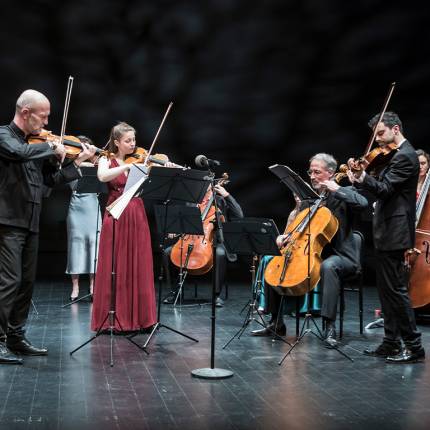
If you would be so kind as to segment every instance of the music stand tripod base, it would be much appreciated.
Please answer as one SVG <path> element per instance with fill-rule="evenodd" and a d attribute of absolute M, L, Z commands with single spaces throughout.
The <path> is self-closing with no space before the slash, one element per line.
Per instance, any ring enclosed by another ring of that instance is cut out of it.
<path fill-rule="evenodd" d="M 226 369 L 216 368 L 202 368 L 198 369 L 195 369 L 191 371 L 192 376 L 197 378 L 204 379 L 212 380 L 215 379 L 226 379 L 231 377 L 235 374 L 231 371 Z"/>

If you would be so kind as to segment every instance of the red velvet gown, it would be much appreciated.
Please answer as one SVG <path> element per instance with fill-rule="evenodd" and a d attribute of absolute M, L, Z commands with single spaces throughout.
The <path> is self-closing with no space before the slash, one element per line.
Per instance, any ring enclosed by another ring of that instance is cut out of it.
<path fill-rule="evenodd" d="M 105 211 L 101 233 L 93 300 L 91 329 L 97 331 L 103 325 L 103 329 L 109 328 L 109 319 L 103 322 L 110 309 L 111 299 L 112 245 L 113 233 L 115 244 L 116 300 L 116 314 L 120 324 L 115 320 L 115 331 L 131 331 L 149 327 L 156 323 L 156 306 L 153 273 L 153 264 L 150 232 L 143 201 L 135 196 L 115 223 L 115 231 L 113 232 L 113 218 Z M 123 172 L 118 177 L 107 183 L 109 191 L 108 206 L 122 194 L 127 178 Z M 120 164 L 113 158 L 110 167 L 116 167 Z"/>

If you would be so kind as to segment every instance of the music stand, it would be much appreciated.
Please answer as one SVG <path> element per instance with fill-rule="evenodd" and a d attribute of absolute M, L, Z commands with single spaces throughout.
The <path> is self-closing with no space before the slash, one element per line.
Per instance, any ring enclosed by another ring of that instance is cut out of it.
<path fill-rule="evenodd" d="M 307 222 L 306 228 L 308 240 L 308 244 L 306 249 L 310 250 L 311 234 L 310 228 L 311 220 L 311 206 L 314 201 L 322 198 L 295 172 L 287 166 L 281 165 L 274 165 L 269 167 L 269 170 L 274 174 L 294 193 L 303 201 L 307 204 L 308 210 L 308 214 L 306 218 Z M 307 302 L 307 308 L 301 331 L 297 339 L 284 356 L 278 363 L 280 366 L 286 358 L 307 334 L 312 334 L 322 342 L 324 341 L 323 336 L 319 328 L 314 319 L 310 309 L 310 298 Z M 311 281 L 310 268 L 310 252 L 308 252 L 307 277 L 307 293 L 311 293 L 312 291 L 310 283 Z M 342 355 L 352 361 L 354 360 L 338 348 L 338 346 L 334 346 L 330 349 L 334 349 Z M 311 321 L 317 330 L 317 333 L 313 332 L 309 325 Z"/>
<path fill-rule="evenodd" d="M 106 184 L 98 180 L 97 175 L 97 167 L 82 166 L 81 169 L 82 177 L 78 179 L 77 185 L 74 191 L 78 194 L 94 193 L 97 194 L 97 208 L 96 231 L 96 235 L 93 270 L 94 276 L 94 285 L 95 281 L 97 260 L 98 242 L 99 235 L 100 203 L 98 197 L 100 194 L 108 192 Z M 89 293 L 63 305 L 62 308 L 64 308 L 92 296 L 91 291 Z"/>
<path fill-rule="evenodd" d="M 166 234 L 177 234 L 182 236 L 187 234 L 204 236 L 201 212 L 197 206 L 187 206 L 179 204 L 175 205 L 158 205 L 154 206 L 158 232 L 162 234 L 163 240 Z M 183 286 L 188 272 L 188 265 L 190 256 L 193 249 L 193 245 L 189 243 L 184 260 L 182 253 L 182 248 L 181 248 L 179 280 L 179 287 L 175 295 L 174 307 L 181 294 Z M 161 252 L 166 252 L 163 247 Z"/>
<path fill-rule="evenodd" d="M 186 206 L 183 205 L 179 208 L 171 209 L 170 202 L 186 202 L 196 204 L 200 203 L 206 193 L 209 183 L 210 178 L 207 172 L 198 170 L 178 168 L 166 168 L 155 166 L 151 168 L 148 179 L 143 183 L 137 193 L 141 198 L 163 201 L 162 208 L 157 210 L 160 217 L 157 221 L 158 225 L 163 225 L 162 231 L 163 239 L 161 246 L 162 253 L 164 253 L 164 242 L 168 232 L 167 226 L 170 222 L 170 228 L 177 227 L 176 231 L 180 231 L 181 228 L 198 231 L 202 233 L 201 219 L 199 215 L 200 226 L 196 226 L 196 219 L 193 225 L 184 219 L 182 215 L 187 213 Z M 161 258 L 160 273 L 158 280 L 159 291 L 158 294 L 158 314 L 157 321 L 142 348 L 146 348 L 155 333 L 158 329 L 163 327 L 175 333 L 197 342 L 198 340 L 166 325 L 160 322 L 161 301 L 163 276 L 163 258 Z M 175 226 L 172 220 L 172 216 L 169 216 L 171 211 L 177 211 L 176 214 L 182 213 Z M 160 216 L 163 211 L 165 213 Z"/>
<path fill-rule="evenodd" d="M 224 243 L 228 251 L 239 255 L 252 256 L 251 271 L 252 275 L 251 286 L 251 298 L 245 306 L 249 307 L 241 327 L 223 347 L 224 350 L 235 338 L 240 339 L 242 335 L 251 322 L 254 321 L 267 329 L 267 325 L 261 313 L 256 305 L 258 286 L 255 286 L 255 262 L 260 260 L 261 255 L 280 255 L 279 249 L 276 243 L 276 239 L 279 234 L 277 227 L 272 219 L 264 218 L 244 218 L 225 223 L 223 224 L 224 235 Z M 281 340 L 285 343 L 291 346 L 291 344 L 280 336 L 273 330 L 269 329 L 273 336 Z M 254 317 L 255 313 L 259 316 L 259 320 Z"/>
<path fill-rule="evenodd" d="M 111 270 L 111 293 L 109 310 L 104 319 L 97 330 L 96 334 L 69 353 L 71 356 L 77 351 L 104 333 L 103 327 L 106 321 L 110 322 L 108 330 L 110 337 L 110 365 L 112 368 L 114 364 L 113 359 L 113 342 L 115 326 L 115 322 L 117 322 L 122 332 L 123 330 L 121 324 L 116 312 L 116 269 L 115 246 L 115 237 L 117 218 L 112 217 L 112 246 L 111 251 L 112 255 Z M 125 336 L 126 339 L 148 355 L 149 355 L 147 350 L 132 339 L 133 336 Z"/>

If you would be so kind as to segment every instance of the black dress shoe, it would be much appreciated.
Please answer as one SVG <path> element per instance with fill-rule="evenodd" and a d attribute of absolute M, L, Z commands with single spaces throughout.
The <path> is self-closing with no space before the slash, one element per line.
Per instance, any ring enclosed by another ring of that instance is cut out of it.
<path fill-rule="evenodd" d="M 252 331 L 251 334 L 253 336 L 261 336 L 259 337 L 266 336 L 271 337 L 275 334 L 279 336 L 285 336 L 286 334 L 286 327 L 284 324 L 280 325 L 279 324 L 275 331 L 275 325 L 276 324 L 272 323 L 265 328 L 257 330 Z"/>
<path fill-rule="evenodd" d="M 368 348 L 363 351 L 364 355 L 372 356 L 375 357 L 386 358 L 389 356 L 394 356 L 400 353 L 401 351 L 400 345 L 398 346 L 392 345 L 387 343 L 383 343 L 378 346 L 378 347 L 374 349 Z"/>
<path fill-rule="evenodd" d="M 23 360 L 12 353 L 10 352 L 4 343 L 0 342 L 0 364 L 23 364 Z"/>
<path fill-rule="evenodd" d="M 404 364 L 420 362 L 425 360 L 425 351 L 423 347 L 422 347 L 417 350 L 413 351 L 407 348 L 404 349 L 396 355 L 386 357 L 386 363 L 397 364 Z"/>
<path fill-rule="evenodd" d="M 16 354 L 32 356 L 43 356 L 48 355 L 48 350 L 45 348 L 38 348 L 33 346 L 27 339 L 23 338 L 16 341 L 12 340 L 11 341 L 7 340 L 7 348 L 11 351 Z"/>

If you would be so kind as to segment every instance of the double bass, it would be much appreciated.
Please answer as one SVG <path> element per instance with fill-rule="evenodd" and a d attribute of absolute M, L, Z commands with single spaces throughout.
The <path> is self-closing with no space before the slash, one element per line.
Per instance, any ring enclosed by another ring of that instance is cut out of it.
<path fill-rule="evenodd" d="M 175 266 L 184 268 L 189 273 L 193 275 L 202 275 L 210 271 L 213 266 L 213 237 L 215 233 L 214 226 L 215 215 L 216 217 L 214 202 L 215 196 L 210 187 L 199 205 L 200 209 L 204 235 L 183 235 L 172 248 L 170 259 Z M 228 183 L 228 176 L 226 172 L 218 182 L 219 186 Z"/>
<path fill-rule="evenodd" d="M 430 303 L 430 200 L 428 197 L 428 193 L 430 186 L 430 168 L 423 183 L 422 189 L 417 201 L 416 212 L 416 230 L 415 247 L 412 253 L 416 255 L 411 258 L 409 286 L 409 292 L 412 308 L 422 308 Z"/>
<path fill-rule="evenodd" d="M 264 276 L 267 283 L 273 287 L 280 295 L 298 296 L 303 295 L 315 288 L 320 278 L 320 268 L 322 261 L 321 254 L 325 245 L 331 241 L 338 229 L 339 222 L 327 207 L 321 206 L 324 195 L 309 208 L 302 210 L 286 228 L 285 233 L 288 237 L 288 243 L 280 250 L 282 255 L 273 257 L 266 267 Z"/>

